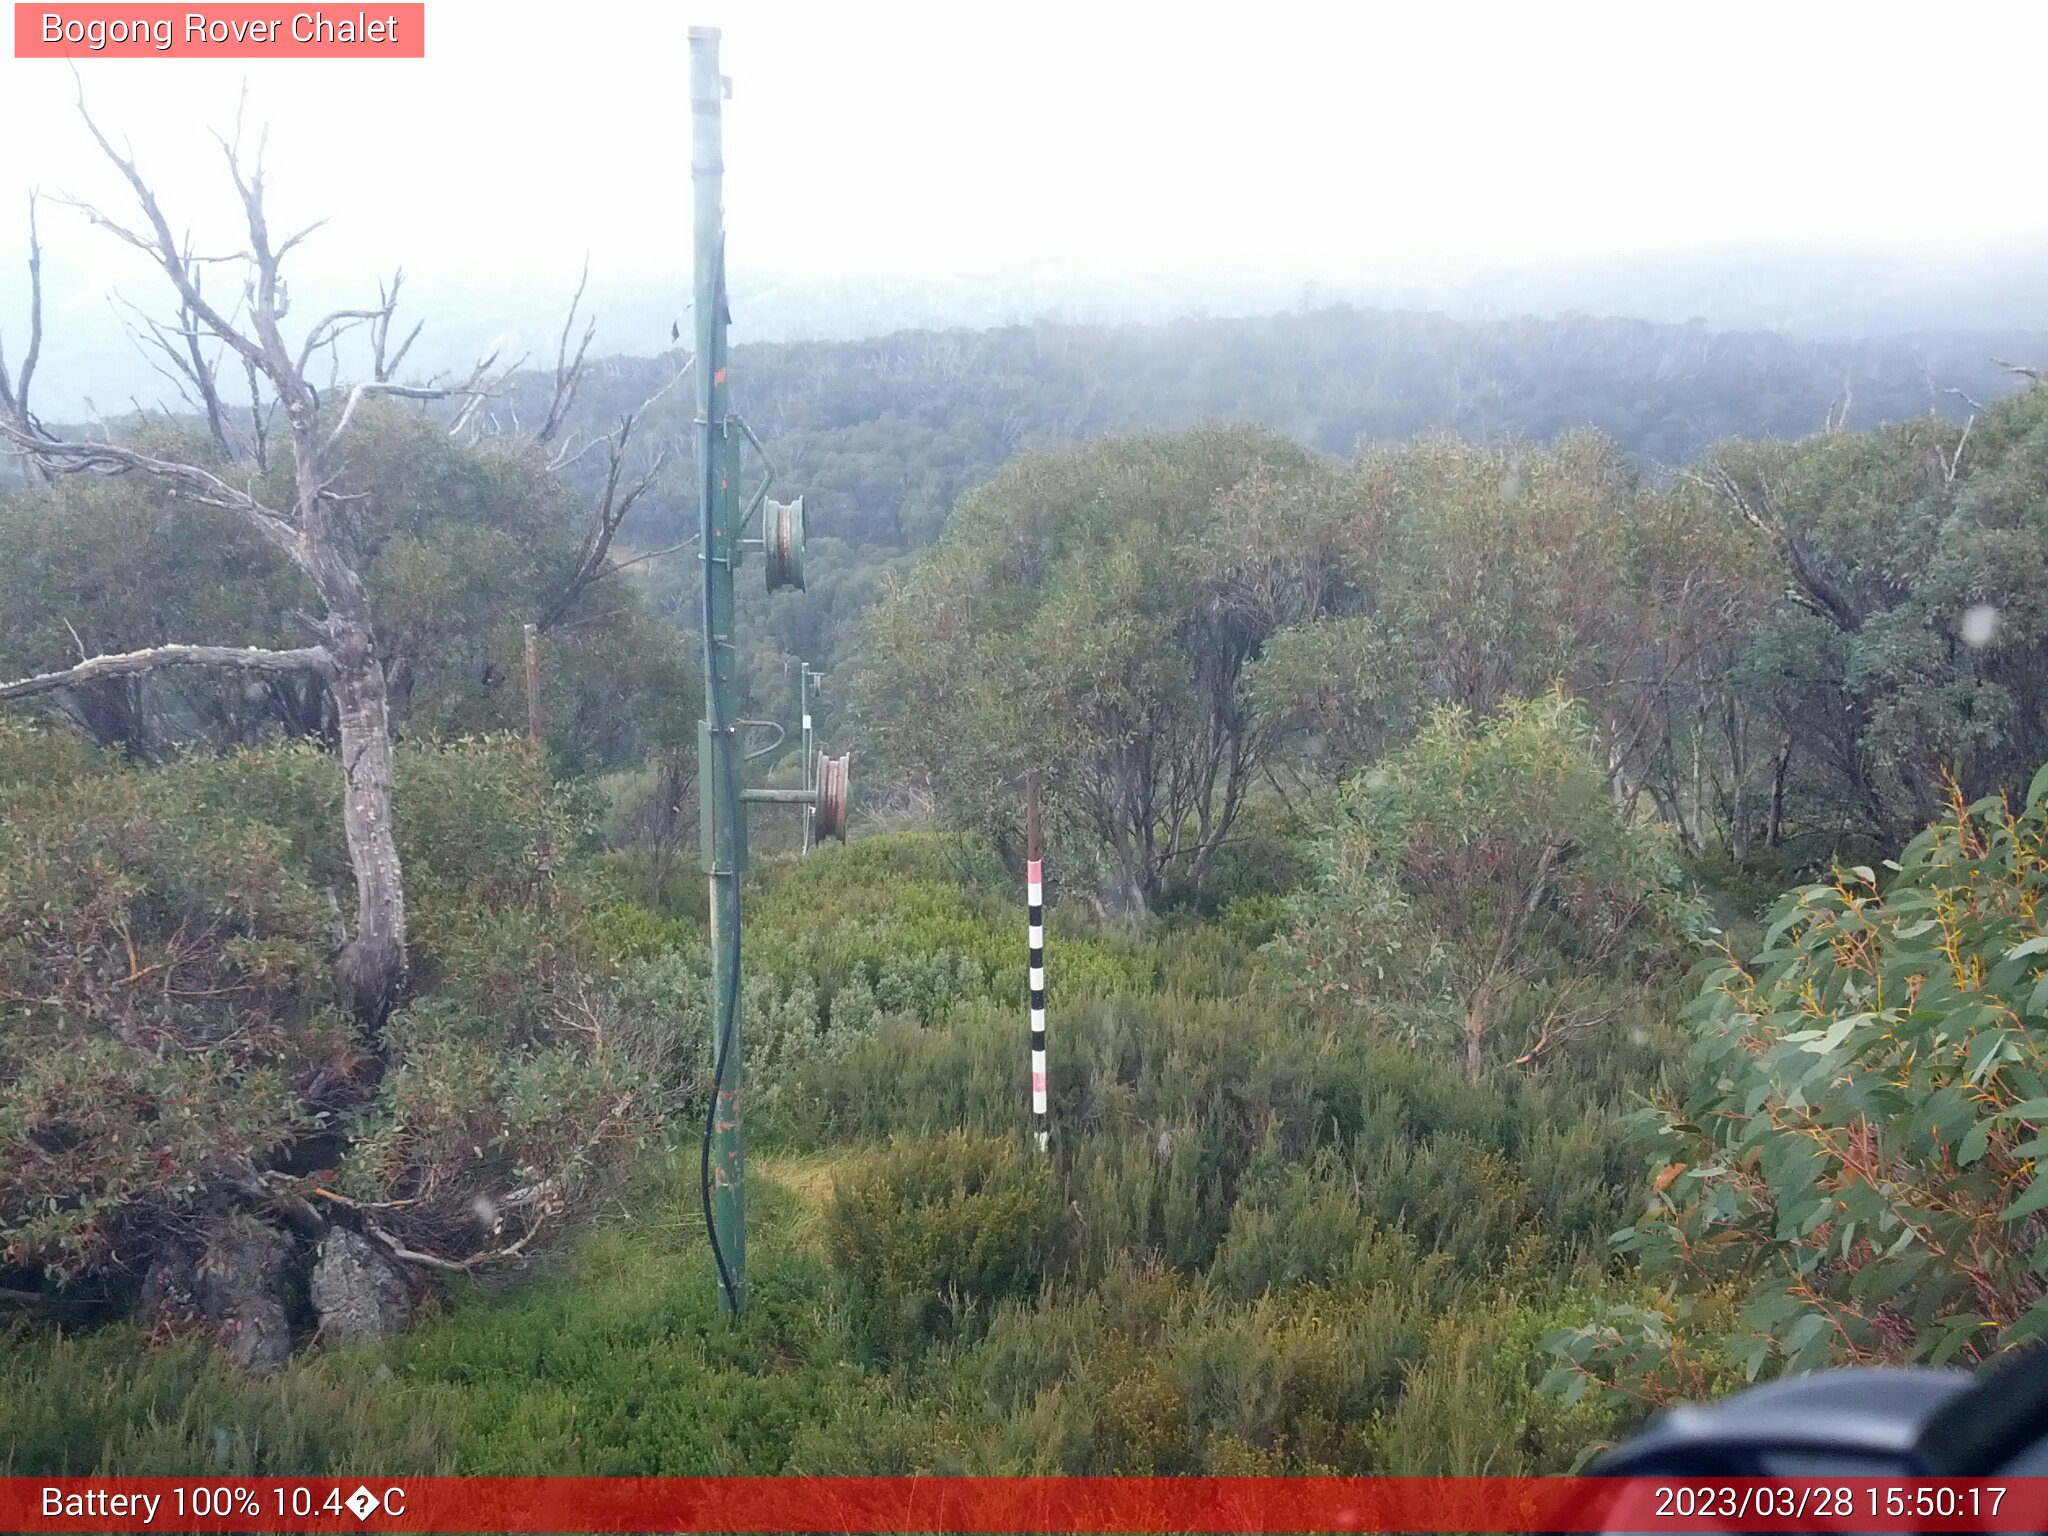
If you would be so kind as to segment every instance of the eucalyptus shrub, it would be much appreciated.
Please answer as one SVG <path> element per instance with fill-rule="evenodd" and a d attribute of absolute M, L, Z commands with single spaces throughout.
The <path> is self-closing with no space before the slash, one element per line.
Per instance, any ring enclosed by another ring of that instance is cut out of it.
<path fill-rule="evenodd" d="M 2048 1063 L 2048 947 L 2041 902 L 2048 891 L 2048 769 L 2041 771 L 2018 813 L 1997 797 L 1967 804 L 1954 792 L 1944 816 L 1912 841 L 1884 875 L 1860 865 L 1790 892 L 1775 906 L 1762 953 L 1746 966 L 1727 953 L 1705 966 L 1692 1018 L 1691 1094 L 1643 1115 L 1656 1153 L 1648 1209 L 1614 1241 L 1669 1286 L 1661 1300 L 1550 1340 L 1563 1361 L 1555 1382 L 1580 1392 L 1592 1381 L 1653 1396 L 1708 1381 L 1718 1360 L 1747 1376 L 1839 1364 L 1974 1361 L 2040 1336 L 2048 1322 Z"/>

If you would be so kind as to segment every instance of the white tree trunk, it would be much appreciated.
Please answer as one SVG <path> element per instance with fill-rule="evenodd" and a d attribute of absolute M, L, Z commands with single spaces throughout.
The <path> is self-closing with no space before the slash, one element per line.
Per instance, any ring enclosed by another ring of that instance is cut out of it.
<path fill-rule="evenodd" d="M 346 1003 L 361 1020 L 380 1023 L 397 999 L 406 971 L 406 916 L 401 868 L 394 827 L 394 762 L 384 675 L 367 625 L 350 635 L 337 623 L 335 636 L 336 668 L 332 685 L 339 721 L 339 753 L 344 772 L 343 824 L 346 844 L 358 894 L 355 930 L 337 960 L 337 978 Z"/>

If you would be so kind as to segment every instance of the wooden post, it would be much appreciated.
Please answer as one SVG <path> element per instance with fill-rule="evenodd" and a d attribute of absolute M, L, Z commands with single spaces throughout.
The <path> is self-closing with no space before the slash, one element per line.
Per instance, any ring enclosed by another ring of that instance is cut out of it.
<path fill-rule="evenodd" d="M 539 692 L 539 632 L 536 623 L 528 622 L 523 625 L 524 678 L 529 742 L 537 754 L 540 748 L 542 729 Z M 544 922 L 549 917 L 553 855 L 551 844 L 544 836 L 536 845 L 532 855 L 536 876 L 535 898 L 537 910 Z M 554 979 L 552 954 L 542 953 L 540 970 L 544 987 L 552 991 Z"/>
<path fill-rule="evenodd" d="M 528 622 L 523 627 L 524 655 L 524 675 L 529 739 L 536 744 L 540 741 L 542 730 L 539 683 L 539 667 L 538 630 L 536 624 Z"/>

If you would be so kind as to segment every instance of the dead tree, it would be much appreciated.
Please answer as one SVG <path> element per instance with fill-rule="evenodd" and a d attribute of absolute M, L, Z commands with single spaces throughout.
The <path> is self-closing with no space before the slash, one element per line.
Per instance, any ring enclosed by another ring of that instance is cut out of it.
<path fill-rule="evenodd" d="M 41 273 L 42 265 L 37 216 L 37 197 L 32 191 L 28 200 L 30 304 L 28 341 L 17 372 L 11 375 L 4 346 L 0 344 L 0 420 L 11 429 L 10 436 L 38 438 L 46 436 L 30 408 L 30 394 L 40 355 L 43 334 Z M 32 477 L 46 473 L 31 459 L 27 471 Z"/>
<path fill-rule="evenodd" d="M 586 521 L 583 540 L 576 561 L 549 598 L 537 624 L 538 633 L 547 633 L 565 620 L 584 591 L 599 580 L 626 568 L 630 562 L 612 563 L 608 554 L 627 515 L 653 484 L 671 455 L 666 445 L 657 451 L 645 470 L 629 485 L 623 484 L 627 450 L 646 408 L 658 397 L 660 390 L 637 410 L 624 416 L 620 425 L 602 440 L 608 460 L 604 482 Z"/>
<path fill-rule="evenodd" d="M 76 666 L 0 685 L 0 700 L 30 696 L 109 677 L 136 676 L 174 665 L 224 667 L 256 674 L 313 673 L 332 697 L 344 779 L 343 826 L 357 897 L 355 920 L 335 959 L 341 997 L 360 1020 L 374 1028 L 394 1005 L 406 975 L 406 903 L 393 823 L 393 749 L 386 680 L 352 537 L 356 498 L 339 489 L 339 446 L 358 405 L 373 393 L 420 399 L 481 395 L 486 360 L 463 386 L 402 386 L 389 377 L 404 349 L 386 351 L 398 285 L 381 291 L 378 307 L 337 310 L 314 321 L 294 348 L 282 330 L 289 306 L 281 265 L 319 224 L 275 240 L 266 218 L 262 142 L 251 165 L 240 152 L 240 135 L 219 141 L 246 221 L 247 248 L 228 257 L 201 257 L 182 244 L 132 155 L 115 148 L 80 103 L 87 128 L 131 191 L 141 222 L 124 223 L 88 203 L 68 201 L 92 223 L 147 256 L 172 286 L 179 320 L 150 332 L 236 459 L 220 472 L 149 455 L 111 440 L 61 440 L 47 434 L 27 411 L 26 393 L 40 337 L 40 284 L 31 249 L 36 321 L 21 379 L 0 403 L 0 436 L 41 473 L 141 473 L 172 496 L 232 512 L 307 578 L 323 610 L 303 618 L 313 643 L 289 650 L 180 644 L 84 659 Z M 348 333 L 367 326 L 376 353 L 370 378 L 351 386 L 336 413 L 308 379 L 314 359 Z M 256 460 L 263 456 L 262 423 L 275 411 L 292 459 L 291 495 L 281 506 L 264 500 Z M 215 387 L 221 359 L 238 361 L 254 392 L 247 439 Z M 238 302 L 223 308 L 203 287 L 200 272 L 223 261 L 241 266 L 245 282 Z"/>

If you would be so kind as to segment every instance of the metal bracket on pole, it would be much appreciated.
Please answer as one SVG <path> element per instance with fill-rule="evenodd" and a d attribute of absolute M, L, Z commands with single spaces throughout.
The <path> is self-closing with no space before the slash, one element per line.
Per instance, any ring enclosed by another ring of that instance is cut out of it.
<path fill-rule="evenodd" d="M 743 417 L 733 413 L 728 419 L 732 424 L 737 426 L 755 450 L 763 464 L 763 477 L 743 510 L 739 526 L 742 533 L 758 511 L 764 506 L 768 492 L 777 478 L 776 468 L 765 448 Z M 765 527 L 759 541 L 743 540 L 749 547 L 760 547 L 768 541 Z"/>
<path fill-rule="evenodd" d="M 824 675 L 800 660 L 800 751 L 805 789 L 815 791 L 817 787 L 816 759 L 811 701 L 813 688 L 822 684 Z M 812 844 L 813 824 L 816 818 L 812 816 L 804 819 L 801 851 L 807 855 Z"/>
<path fill-rule="evenodd" d="M 782 746 L 787 734 L 786 729 L 780 722 L 764 719 L 740 719 L 736 724 L 748 729 L 766 729 L 775 731 L 774 739 L 765 745 L 745 753 L 745 761 L 752 761 L 774 752 Z"/>

